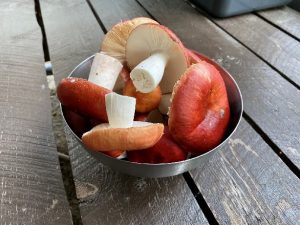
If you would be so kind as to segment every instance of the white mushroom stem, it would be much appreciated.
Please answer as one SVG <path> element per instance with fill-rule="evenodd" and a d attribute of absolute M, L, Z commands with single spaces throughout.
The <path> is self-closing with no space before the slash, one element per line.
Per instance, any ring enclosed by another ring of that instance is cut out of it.
<path fill-rule="evenodd" d="M 154 90 L 159 84 L 163 76 L 164 72 L 168 59 L 168 58 L 167 54 L 161 53 L 155 53 L 141 62 L 131 71 L 130 76 L 136 89 L 141 92 L 144 93 L 148 93 Z"/>
<path fill-rule="evenodd" d="M 113 93 L 106 94 L 105 97 L 106 109 L 108 117 L 110 127 L 115 128 L 128 128 L 133 126 L 133 123 L 135 111 L 136 99 L 132 97 L 125 96 L 117 94 L 113 92 Z"/>
<path fill-rule="evenodd" d="M 110 56 L 106 55 L 102 53 L 96 53 L 96 54 L 93 61 L 88 80 L 93 83 L 111 90 L 114 88 L 116 81 L 123 66 L 118 60 Z"/>

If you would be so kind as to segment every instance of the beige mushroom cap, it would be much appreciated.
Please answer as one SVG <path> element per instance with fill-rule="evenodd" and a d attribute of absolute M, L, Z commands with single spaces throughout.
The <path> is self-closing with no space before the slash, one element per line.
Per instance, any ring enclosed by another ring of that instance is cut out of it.
<path fill-rule="evenodd" d="M 111 128 L 108 123 L 98 125 L 91 130 L 83 134 L 82 139 L 83 143 L 88 149 L 96 151 L 108 151 L 117 149 L 130 151 L 131 150 L 136 150 L 145 149 L 151 147 L 157 143 L 163 134 L 164 124 L 156 123 L 157 124 L 145 122 L 135 121 L 134 120 L 133 127 L 127 128 Z"/>
<path fill-rule="evenodd" d="M 127 40 L 131 31 L 136 27 L 141 24 L 147 23 L 151 23 L 158 24 L 156 21 L 149 18 L 143 17 L 138 17 L 133 19 L 124 21 L 119 23 L 112 27 L 112 28 L 105 36 L 101 46 L 101 51 L 106 53 L 108 55 L 118 59 L 120 62 L 124 64 L 125 60 L 125 48 Z"/>

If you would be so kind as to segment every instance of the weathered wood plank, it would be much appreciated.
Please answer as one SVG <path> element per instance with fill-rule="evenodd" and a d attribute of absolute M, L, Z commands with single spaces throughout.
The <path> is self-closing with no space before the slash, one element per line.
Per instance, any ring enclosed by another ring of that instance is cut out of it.
<path fill-rule="evenodd" d="M 299 40 L 300 38 L 300 31 L 299 26 L 300 16 L 300 12 L 288 7 L 284 7 L 280 8 L 274 9 L 258 12 L 258 14 L 267 20 L 289 33 L 295 37 Z"/>
<path fill-rule="evenodd" d="M 272 150 L 250 126 L 244 119 L 235 134 L 230 140 L 229 144 L 224 146 L 219 152 L 217 152 L 203 171 L 195 169 L 191 173 L 197 182 L 200 190 L 206 201 L 220 224 L 297 224 L 299 220 L 300 206 L 300 195 L 299 191 L 300 183 L 298 179 Z M 242 47 L 237 47 L 238 43 L 234 41 L 217 28 L 205 18 L 198 14 L 188 5 L 181 1 L 152 1 L 150 4 L 148 1 L 140 0 L 144 7 L 156 18 L 162 23 L 171 28 L 185 41 L 186 45 L 192 47 L 205 53 L 216 59 L 226 59 L 219 56 L 225 54 L 230 57 L 235 56 L 231 63 L 227 58 L 226 63 L 223 62 L 225 67 L 232 71 L 234 67 L 242 67 L 243 71 L 249 77 L 242 79 L 237 70 L 233 74 L 237 79 L 244 92 L 247 85 L 242 83 L 249 79 L 253 86 L 253 80 L 251 77 L 253 70 L 249 70 L 246 63 L 241 63 L 237 60 L 250 60 L 249 68 L 256 58 Z M 260 66 L 265 70 L 269 70 L 267 66 L 263 66 L 263 63 L 255 62 Z M 251 87 L 249 88 L 244 96 L 248 100 L 246 94 L 251 96 Z M 174 19 L 181 18 L 179 22 Z M 209 44 L 204 40 L 210 40 Z M 238 65 L 234 64 L 238 61 Z"/>
<path fill-rule="evenodd" d="M 285 33 L 253 14 L 244 15 L 226 19 L 214 19 L 214 21 L 229 33 L 273 66 L 280 71 L 287 77 L 300 86 L 300 42 Z M 300 17 L 299 15 L 298 28 L 300 31 Z"/>
<path fill-rule="evenodd" d="M 0 224 L 22 224 L 26 225 L 57 224 L 65 225 L 72 224 L 71 217 L 59 166 L 55 142 L 52 131 L 50 98 L 45 75 L 41 31 L 36 21 L 33 0 L 16 0 L 14 1 L 1 1 L 0 6 L 0 85 L 1 89 L 0 96 L 0 218 Z"/>
<path fill-rule="evenodd" d="M 291 224 L 289 225 L 299 224 L 300 206 L 300 181 L 270 148 L 244 120 L 237 131 L 224 148 L 213 156 L 208 165 L 203 171 L 196 170 L 192 171 L 192 175 L 197 182 L 200 190 L 204 197 L 220 224 Z"/>
<path fill-rule="evenodd" d="M 80 207 L 83 223 L 84 225 L 117 224 L 192 224 L 208 224 L 201 210 L 182 176 L 160 179 L 145 179 L 128 176 L 115 172 L 104 166 L 88 154 L 76 140 L 72 136 L 68 128 L 65 127 L 69 145 L 71 159 L 73 163 L 73 174 L 76 180 L 77 195 L 80 201 Z"/>
<path fill-rule="evenodd" d="M 295 165 L 300 166 L 300 127 L 294 125 L 296 121 L 299 121 L 300 109 L 300 95 L 299 90 L 288 82 L 261 60 L 219 28 L 209 20 L 203 16 L 185 2 L 177 0 L 171 2 L 163 1 L 152 1 L 151 3 L 141 0 L 142 3 L 161 23 L 166 25 L 175 31 L 187 47 L 197 50 L 215 60 L 230 72 L 236 80 L 242 92 L 244 100 L 244 110 L 260 127 L 283 151 Z"/>
<path fill-rule="evenodd" d="M 74 177 L 77 190 L 77 194 L 80 201 L 80 207 L 83 223 L 86 225 L 93 224 L 167 224 L 171 223 L 176 224 L 208 224 L 201 210 L 182 176 L 166 179 L 142 179 L 131 177 L 115 172 L 105 167 L 85 152 L 76 140 L 73 139 L 67 127 L 66 131 Z M 64 48 L 66 39 L 64 39 L 61 29 L 67 25 L 58 25 L 51 22 L 52 18 L 60 18 L 61 23 L 67 23 L 72 33 L 72 36 L 78 36 L 82 28 L 75 23 L 71 22 L 77 13 L 70 14 L 69 11 L 74 11 L 73 7 L 66 3 L 49 2 L 46 4 L 41 4 L 44 22 L 50 51 L 50 55 L 55 73 L 58 71 L 64 71 L 64 74 L 59 72 L 59 77 L 67 75 L 75 66 L 71 67 L 68 63 L 73 60 L 63 62 L 58 62 L 60 58 L 64 58 L 69 57 L 69 51 Z M 108 28 L 122 19 L 138 16 L 147 15 L 141 9 L 135 1 L 123 1 L 119 4 L 109 1 L 98 1 L 101 7 L 110 7 L 104 9 L 112 16 L 113 20 L 109 21 L 103 20 L 103 22 Z M 88 53 L 82 53 L 83 44 L 84 40 L 73 45 L 73 53 L 79 58 L 83 58 L 96 52 L 98 49 L 90 48 Z M 85 15 L 90 13 L 84 0 L 77 0 L 74 8 L 78 11 Z M 98 43 L 98 36 L 91 33 L 87 42 L 93 41 Z M 125 9 L 117 6 L 127 3 L 131 6 Z M 55 15 L 59 7 L 59 16 Z M 62 38 L 58 37 L 60 32 Z M 88 24 L 93 24 L 89 20 Z M 96 29 L 100 30 L 100 25 Z M 77 7 L 81 6 L 80 11 Z M 43 10 L 47 11 L 46 15 Z M 67 18 L 63 18 L 64 14 Z"/>
<path fill-rule="evenodd" d="M 112 26 L 118 23 L 122 20 L 131 19 L 137 17 L 149 17 L 149 15 L 139 6 L 137 2 L 133 0 L 117 1 L 99 0 L 101 1 L 95 0 L 90 0 L 93 6 L 99 17 L 105 26 L 106 29 L 108 30 L 112 28 Z"/>
<path fill-rule="evenodd" d="M 63 78 L 67 76 L 74 68 L 77 65 L 86 58 L 99 50 L 100 44 L 103 37 L 103 34 L 86 1 L 81 0 L 67 1 L 56 0 L 50 1 L 44 0 L 40 0 L 41 9 L 49 48 L 50 57 L 53 67 L 53 72 L 57 83 Z"/>

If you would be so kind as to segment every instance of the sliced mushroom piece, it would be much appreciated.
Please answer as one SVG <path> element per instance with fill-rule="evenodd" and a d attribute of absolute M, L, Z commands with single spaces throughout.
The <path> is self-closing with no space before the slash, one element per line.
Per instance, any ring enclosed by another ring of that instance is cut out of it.
<path fill-rule="evenodd" d="M 189 59 L 186 51 L 183 45 L 175 34 L 167 28 L 161 25 L 155 24 L 143 24 L 136 27 L 129 35 L 126 46 L 126 57 L 127 63 L 131 71 L 130 76 L 137 90 L 143 93 L 148 93 L 152 91 L 157 87 L 159 83 L 163 94 L 172 92 L 173 86 L 187 68 L 189 64 Z"/>
<path fill-rule="evenodd" d="M 101 51 L 105 52 L 105 54 L 109 55 L 115 58 L 117 58 L 123 65 L 125 62 L 125 48 L 128 37 L 131 31 L 137 26 L 141 24 L 147 23 L 151 23 L 158 24 L 157 22 L 149 18 L 143 17 L 138 17 L 133 19 L 124 21 L 119 23 L 112 27 L 112 28 L 105 36 L 101 46 Z"/>

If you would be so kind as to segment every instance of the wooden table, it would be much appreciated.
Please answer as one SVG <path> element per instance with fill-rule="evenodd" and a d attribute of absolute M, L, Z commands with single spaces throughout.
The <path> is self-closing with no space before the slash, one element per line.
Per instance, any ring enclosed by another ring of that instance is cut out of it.
<path fill-rule="evenodd" d="M 106 0 L 2 0 L 0 4 L 0 193 L 0 224 L 48 224 L 67 225 L 72 223 L 85 225 L 108 224 L 270 224 L 300 224 L 300 78 L 300 13 L 286 7 L 224 19 L 212 18 L 188 2 L 180 0 L 137 0 L 110 1 Z M 183 175 L 160 179 L 147 179 L 132 177 L 112 171 L 87 154 L 71 135 L 66 126 L 65 133 L 58 131 L 62 126 L 61 118 L 57 113 L 57 101 L 53 96 L 51 102 L 44 64 L 46 60 L 51 62 L 56 84 L 84 59 L 98 51 L 105 32 L 119 21 L 139 16 L 151 17 L 175 31 L 188 48 L 194 49 L 212 58 L 231 73 L 240 87 L 244 98 L 244 112 L 242 122 L 232 138 L 209 162 L 204 170 L 196 169 Z"/>

